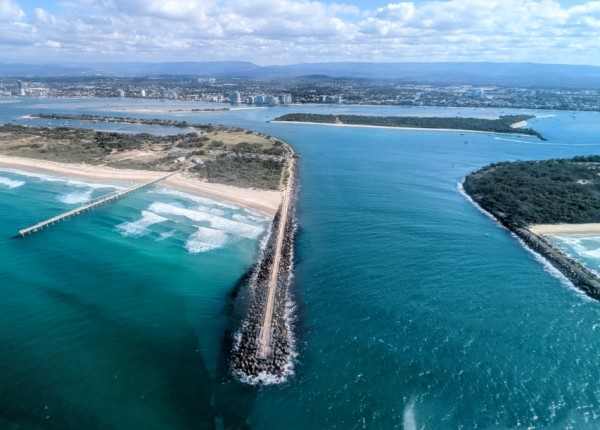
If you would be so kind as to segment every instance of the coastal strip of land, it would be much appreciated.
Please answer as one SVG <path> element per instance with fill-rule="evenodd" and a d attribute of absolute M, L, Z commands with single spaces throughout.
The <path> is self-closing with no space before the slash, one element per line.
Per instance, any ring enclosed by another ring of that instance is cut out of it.
<path fill-rule="evenodd" d="M 581 156 L 568 159 L 496 163 L 485 167 L 467 175 L 462 185 L 465 192 L 478 206 L 512 232 L 529 248 L 544 258 L 557 269 L 578 288 L 594 299 L 600 300 L 600 277 L 584 265 L 572 258 L 559 248 L 547 240 L 546 235 L 587 235 L 600 234 L 600 156 Z"/>
<path fill-rule="evenodd" d="M 159 171 L 124 169 L 120 169 L 107 166 L 98 166 L 86 164 L 65 163 L 61 162 L 0 155 L 0 168 L 21 170 L 28 172 L 47 174 L 79 179 L 126 183 L 150 181 L 164 176 L 165 172 Z M 184 191 L 201 196 L 258 210 L 273 217 L 278 208 L 281 200 L 281 191 L 245 188 L 222 184 L 206 182 L 198 179 L 182 171 L 166 179 L 163 183 Z"/>
<path fill-rule="evenodd" d="M 541 134 L 530 128 L 525 128 L 528 119 L 534 118 L 530 115 L 512 115 L 502 116 L 496 119 L 491 119 L 456 117 L 419 117 L 348 115 L 344 114 L 337 115 L 327 114 L 291 113 L 283 115 L 272 120 L 273 123 L 290 123 L 333 126 L 354 127 L 388 128 L 406 130 L 449 131 L 506 134 L 537 137 L 541 140 L 546 140 Z"/>

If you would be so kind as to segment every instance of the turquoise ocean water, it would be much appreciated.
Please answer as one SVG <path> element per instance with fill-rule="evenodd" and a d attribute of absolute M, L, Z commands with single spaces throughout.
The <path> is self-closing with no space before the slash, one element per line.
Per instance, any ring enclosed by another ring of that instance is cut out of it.
<path fill-rule="evenodd" d="M 95 428 L 193 429 L 206 428 L 295 429 L 507 429 L 511 428 L 592 429 L 600 426 L 600 304 L 581 295 L 520 245 L 517 240 L 474 207 L 459 191 L 458 184 L 467 173 L 490 162 L 592 154 L 600 151 L 600 113 L 546 112 L 530 123 L 549 139 L 547 143 L 524 137 L 452 132 L 431 132 L 273 124 L 265 122 L 286 111 L 339 112 L 381 115 L 457 115 L 491 117 L 511 110 L 311 106 L 189 113 L 167 111 L 191 106 L 184 103 L 97 99 L 93 100 L 29 100 L 0 102 L 0 121 L 57 126 L 65 121 L 31 120 L 26 115 L 38 112 L 74 112 L 183 119 L 193 122 L 233 125 L 272 134 L 291 143 L 300 154 L 299 230 L 293 291 L 297 356 L 294 376 L 281 386 L 247 386 L 228 377 L 227 356 L 232 330 L 239 322 L 231 311 L 237 282 L 251 264 L 268 223 L 261 215 L 157 187 L 71 220 L 23 240 L 11 239 L 17 229 L 112 189 L 96 185 L 0 171 L 0 369 L 0 428 L 40 429 Z M 597 264 L 599 243 L 589 238 L 567 248 Z M 110 124 L 70 123 L 95 128 L 167 133 L 173 130 Z M 140 112 L 145 107 L 163 112 Z"/>

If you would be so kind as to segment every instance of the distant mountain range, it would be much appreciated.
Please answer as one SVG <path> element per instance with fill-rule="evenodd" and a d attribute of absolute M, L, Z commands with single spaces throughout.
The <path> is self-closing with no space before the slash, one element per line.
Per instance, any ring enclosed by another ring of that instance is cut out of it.
<path fill-rule="evenodd" d="M 525 63 L 458 62 L 450 63 L 381 63 L 359 62 L 319 63 L 307 63 L 279 66 L 261 66 L 248 62 L 232 61 L 220 62 L 175 62 L 153 63 L 135 62 L 121 63 L 19 64 L 0 64 L 0 76 L 29 78 L 40 77 L 82 77 L 86 76 L 127 77 L 190 76 L 198 77 L 281 78 L 317 76 L 337 78 L 378 79 L 394 80 L 406 83 L 435 84 L 507 85 L 525 87 L 584 88 L 600 89 L 600 67 L 590 66 L 543 64 Z"/>

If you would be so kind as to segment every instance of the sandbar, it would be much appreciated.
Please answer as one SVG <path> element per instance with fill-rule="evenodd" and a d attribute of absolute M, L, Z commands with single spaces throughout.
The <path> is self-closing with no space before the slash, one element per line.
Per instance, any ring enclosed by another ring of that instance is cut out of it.
<path fill-rule="evenodd" d="M 600 223 L 587 223 L 583 224 L 537 224 L 528 226 L 528 228 L 532 233 L 540 235 L 553 235 L 551 234 L 560 235 L 596 235 L 600 234 Z"/>
<path fill-rule="evenodd" d="M 8 168 L 73 178 L 98 180 L 112 182 L 144 182 L 164 176 L 165 172 L 141 170 L 118 169 L 106 166 L 97 166 L 86 164 L 63 163 L 59 162 L 18 157 L 0 155 L 0 168 Z M 163 183 L 172 187 L 200 196 L 254 209 L 271 216 L 275 214 L 281 202 L 283 192 L 238 187 L 222 184 L 205 182 L 183 172 L 166 179 Z"/>

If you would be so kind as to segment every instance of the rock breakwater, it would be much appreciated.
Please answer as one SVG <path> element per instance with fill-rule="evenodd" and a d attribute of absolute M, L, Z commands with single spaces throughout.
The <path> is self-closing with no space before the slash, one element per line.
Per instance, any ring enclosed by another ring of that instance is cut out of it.
<path fill-rule="evenodd" d="M 290 202 L 287 209 L 283 205 L 274 217 L 268 239 L 258 263 L 256 264 L 248 282 L 248 289 L 251 295 L 247 316 L 243 323 L 234 343 L 231 364 L 234 375 L 247 382 L 254 383 L 281 383 L 292 373 L 294 349 L 289 310 L 288 290 L 292 275 L 294 240 L 296 229 L 294 209 L 296 198 L 296 170 L 291 167 L 287 191 L 289 195 Z M 269 285 L 276 260 L 278 258 L 278 270 L 273 300 L 271 304 L 272 311 L 270 327 L 264 327 L 265 316 L 268 306 Z M 269 346 L 263 358 L 259 352 L 259 338 L 263 330 L 269 330 Z M 283 228 L 283 240 L 277 253 L 278 232 Z"/>
<path fill-rule="evenodd" d="M 600 300 L 600 278 L 582 264 L 578 262 L 566 255 L 559 249 L 554 246 L 542 236 L 534 233 L 527 228 L 513 223 L 506 214 L 493 211 L 489 211 L 482 207 L 474 195 L 470 194 L 464 187 L 464 180 L 459 186 L 459 190 L 482 212 L 494 219 L 520 239 L 523 245 L 539 255 L 555 268 L 577 288 L 593 299 Z"/>

